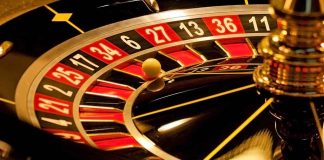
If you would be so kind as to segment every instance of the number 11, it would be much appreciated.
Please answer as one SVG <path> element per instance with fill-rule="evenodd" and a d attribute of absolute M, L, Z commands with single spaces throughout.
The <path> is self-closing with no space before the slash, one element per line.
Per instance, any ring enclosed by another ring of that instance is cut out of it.
<path fill-rule="evenodd" d="M 255 16 L 252 16 L 250 20 L 249 18 L 249 23 L 253 23 L 254 29 L 255 31 L 259 31 L 259 30 L 256 20 Z M 265 24 L 266 31 L 270 31 L 270 29 L 267 17 L 266 16 L 262 16 L 264 17 L 260 20 L 260 22 Z"/>

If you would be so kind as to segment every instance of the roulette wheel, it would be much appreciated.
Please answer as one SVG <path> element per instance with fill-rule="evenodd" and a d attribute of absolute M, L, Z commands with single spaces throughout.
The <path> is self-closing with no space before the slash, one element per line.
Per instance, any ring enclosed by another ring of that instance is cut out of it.
<path fill-rule="evenodd" d="M 63 0 L 54 2 L 46 1 L 14 2 L 20 12 L 7 11 L 1 20 L 0 37 L 0 69 L 1 77 L 0 84 L 1 125 L 0 139 L 4 142 L 4 146 L 12 146 L 13 150 L 12 155 L 2 155 L 14 159 L 109 159 L 230 159 L 250 148 L 256 148 L 265 151 L 267 156 L 285 158 L 293 157 L 318 159 L 323 156 L 320 136 L 310 112 L 303 108 L 291 110 L 290 106 L 304 104 L 306 100 L 295 95 L 306 89 L 295 90 L 289 84 L 283 87 L 276 83 L 266 82 L 274 76 L 264 72 L 267 63 L 253 74 L 254 70 L 264 62 L 260 54 L 267 55 L 267 50 L 257 51 L 256 47 L 263 37 L 267 36 L 278 27 L 282 29 L 289 24 L 283 18 L 299 19 L 307 21 L 305 17 L 289 13 L 279 10 L 274 1 L 273 5 L 279 20 L 269 16 L 267 1 L 237 0 L 229 2 L 218 1 L 165 0 L 161 1 L 137 0 L 91 1 Z M 319 123 L 323 122 L 322 88 L 308 91 L 306 98 L 314 98 L 315 112 Z M 314 11 L 314 23 L 323 20 L 323 3 L 318 0 L 308 4 L 308 10 Z M 153 57 L 161 67 L 153 77 L 142 69 L 142 64 Z M 282 66 L 294 67 L 287 62 L 280 64 L 265 55 L 265 62 L 270 62 L 270 67 L 279 68 L 272 72 L 279 73 Z M 322 73 L 321 64 L 311 68 L 298 68 L 304 72 Z M 321 30 L 323 23 L 319 25 L 319 41 L 323 40 Z M 317 52 L 323 52 L 324 44 Z M 306 124 L 298 125 L 302 119 Z M 297 6 L 305 5 L 296 1 Z M 10 2 L 4 2 L 8 7 Z M 296 80 L 295 84 L 302 84 Z M 316 84 L 321 86 L 322 82 Z"/>

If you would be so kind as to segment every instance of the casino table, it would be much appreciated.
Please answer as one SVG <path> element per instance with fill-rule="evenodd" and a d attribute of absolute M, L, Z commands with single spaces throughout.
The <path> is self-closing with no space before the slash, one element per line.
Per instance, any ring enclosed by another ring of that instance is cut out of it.
<path fill-rule="evenodd" d="M 3 49 L 0 54 L 0 96 L 1 124 L 0 139 L 12 145 L 13 149 L 12 155 L 13 159 L 23 159 L 27 157 L 34 159 L 131 159 L 135 160 L 176 159 L 216 159 L 241 149 L 258 146 L 269 148 L 270 152 L 277 151 L 281 141 L 276 130 L 275 118 L 265 99 L 257 90 L 251 74 L 263 61 L 257 50 L 258 43 L 279 25 L 269 14 L 267 0 L 234 0 L 230 1 L 196 0 L 108 0 L 87 1 L 73 0 L 45 1 L 3 2 L 3 7 L 13 7 L 4 10 L 0 19 L 0 42 Z M 157 59 L 161 66 L 160 74 L 153 78 L 147 75 L 142 68 L 143 61 L 150 58 Z M 248 140 L 262 137 L 261 142 L 250 144 Z"/>

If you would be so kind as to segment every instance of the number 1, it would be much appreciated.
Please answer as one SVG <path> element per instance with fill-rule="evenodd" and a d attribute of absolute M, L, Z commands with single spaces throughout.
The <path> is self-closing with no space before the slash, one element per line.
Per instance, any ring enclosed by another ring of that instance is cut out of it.
<path fill-rule="evenodd" d="M 268 21 L 266 16 L 265 16 L 261 19 L 261 23 L 265 23 L 266 30 L 269 31 L 270 31 L 270 29 Z"/>
<path fill-rule="evenodd" d="M 79 66 L 79 65 L 91 71 L 94 71 L 94 68 L 98 68 L 99 66 L 87 59 L 83 56 L 79 54 L 76 55 L 72 58 L 69 59 L 74 65 Z M 85 64 L 81 62 L 80 62 L 76 60 L 80 60 L 81 59 L 88 64 Z"/>
<path fill-rule="evenodd" d="M 253 23 L 254 31 L 257 31 L 255 32 L 259 31 L 259 30 L 256 20 L 255 16 L 253 16 L 249 19 L 249 23 Z M 266 31 L 270 31 L 270 28 L 267 17 L 266 16 L 262 16 L 264 17 L 260 20 L 260 22 L 265 24 Z"/>
<path fill-rule="evenodd" d="M 253 26 L 255 31 L 259 31 L 256 21 L 255 16 L 252 16 L 250 20 L 249 18 L 249 23 L 253 23 Z"/>

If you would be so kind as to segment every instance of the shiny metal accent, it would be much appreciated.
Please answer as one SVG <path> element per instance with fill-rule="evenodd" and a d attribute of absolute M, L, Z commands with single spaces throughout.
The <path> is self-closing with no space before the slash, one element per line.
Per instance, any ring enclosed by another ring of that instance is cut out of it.
<path fill-rule="evenodd" d="M 168 11 L 127 20 L 103 26 L 72 38 L 51 49 L 40 57 L 27 70 L 22 77 L 17 87 L 15 100 L 18 117 L 23 120 L 39 128 L 41 128 L 34 110 L 34 97 L 37 87 L 47 71 L 62 59 L 86 45 L 101 39 L 114 35 L 139 28 L 151 25 L 176 21 L 220 15 L 228 15 L 229 13 L 235 15 L 260 14 L 267 14 L 266 10 L 269 5 L 250 5 L 242 7 L 243 6 L 222 6 L 198 8 L 193 9 Z M 73 119 L 77 129 L 90 146 L 96 147 L 96 144 L 87 135 L 80 121 L 79 112 L 80 104 L 82 97 L 89 87 L 94 82 L 102 75 L 111 70 L 118 65 L 145 54 L 164 49 L 169 47 L 191 43 L 228 38 L 266 36 L 269 34 L 265 32 L 263 33 L 253 33 L 231 34 L 213 36 L 203 37 L 176 42 L 150 48 L 130 55 L 126 57 L 113 62 L 91 76 L 79 89 L 75 96 L 73 103 Z M 163 151 L 159 152 L 159 147 L 155 146 L 155 149 L 145 148 L 159 156 L 166 157 Z M 140 144 L 143 141 L 143 143 L 148 142 L 145 140 L 139 140 Z M 132 134 L 136 140 L 138 136 Z M 143 138 L 139 135 L 139 139 Z"/>
<path fill-rule="evenodd" d="M 234 149 L 229 151 L 225 154 L 220 157 L 217 158 L 217 160 L 222 160 L 237 159 L 250 158 L 252 158 L 244 154 L 251 154 L 255 156 L 261 156 L 260 158 L 272 159 L 272 153 L 273 139 L 270 131 L 268 130 L 263 130 L 258 132 L 254 135 L 245 140 L 239 145 L 234 148 Z M 250 153 L 248 153 L 252 151 L 255 154 Z"/>
<path fill-rule="evenodd" d="M 0 159 L 3 160 L 7 160 L 5 159 L 9 158 L 10 153 L 12 148 L 11 147 L 10 145 L 5 142 L 0 140 Z"/>
<path fill-rule="evenodd" d="M 269 5 L 251 5 L 247 6 L 222 6 L 199 8 L 184 10 L 179 10 L 163 12 L 131 19 L 107 25 L 79 35 L 64 42 L 45 53 L 29 67 L 22 77 L 17 87 L 15 101 L 16 99 L 16 109 L 19 118 L 35 126 L 40 128 L 40 125 L 37 119 L 34 111 L 33 96 L 34 96 L 38 85 L 40 81 L 44 76 L 48 69 L 70 54 L 76 51 L 82 47 L 91 43 L 109 36 L 150 25 L 175 21 L 219 15 L 226 15 L 230 13 L 238 15 L 251 14 L 267 14 L 266 10 Z M 90 77 L 80 88 L 74 99 L 73 110 L 74 119 L 77 127 L 81 134 L 91 146 L 95 146 L 91 139 L 87 137 L 85 132 L 79 119 L 79 108 L 82 95 L 86 92 L 87 88 L 103 74 L 114 68 L 117 65 L 143 55 L 149 53 L 169 47 L 191 43 L 228 38 L 268 36 L 268 33 L 247 33 L 243 34 L 232 34 L 204 37 L 181 41 L 155 47 L 135 53 L 124 58 L 116 61 L 110 64 Z"/>
<path fill-rule="evenodd" d="M 161 158 L 169 160 L 179 160 L 179 158 L 175 157 L 175 156 L 168 153 L 160 148 L 159 146 L 146 136 L 140 132 L 132 119 L 132 109 L 134 105 L 136 99 L 142 91 L 148 87 L 151 83 L 154 83 L 154 81 L 148 81 L 144 83 L 134 91 L 126 102 L 123 114 L 126 127 L 129 132 L 136 140 L 138 142 L 146 149 L 152 153 L 160 157 Z M 168 71 L 170 72 L 167 72 L 160 76 L 163 76 L 167 74 L 172 73 L 172 71 Z"/>
<path fill-rule="evenodd" d="M 22 14 L 39 7 L 43 5 L 48 4 L 57 0 L 1 0 L 0 7 L 0 25 L 1 25 L 16 17 L 17 17 Z"/>
<path fill-rule="evenodd" d="M 271 3 L 272 8 L 276 13 L 277 16 L 282 17 L 289 17 L 294 16 L 299 17 L 303 17 L 307 15 L 308 18 L 312 17 L 313 18 L 317 19 L 322 16 L 323 19 L 324 7 L 324 1 L 322 0 L 272 0 Z"/>
<path fill-rule="evenodd" d="M 149 8 L 156 12 L 159 12 L 160 8 L 159 10 L 159 6 L 157 2 L 155 1 L 157 0 L 145 0 L 145 2 L 148 6 Z"/>
<path fill-rule="evenodd" d="M 0 46 L 0 58 L 4 56 L 9 53 L 9 52 L 12 48 L 13 47 L 13 43 L 10 41 L 5 41 L 1 43 Z"/>
<path fill-rule="evenodd" d="M 278 146 L 276 146 L 273 152 L 273 160 L 282 160 L 283 158 L 281 147 L 279 144 Z"/>
<path fill-rule="evenodd" d="M 273 32 L 270 36 L 262 40 L 258 47 L 259 52 L 264 58 L 264 64 L 255 70 L 254 74 L 254 79 L 258 87 L 267 90 L 276 95 L 287 95 L 297 97 L 320 97 L 324 96 L 324 13 L 324 1 L 320 0 L 299 1 L 295 0 L 273 0 L 271 3 L 270 11 L 273 17 L 278 18 L 278 29 Z"/>

